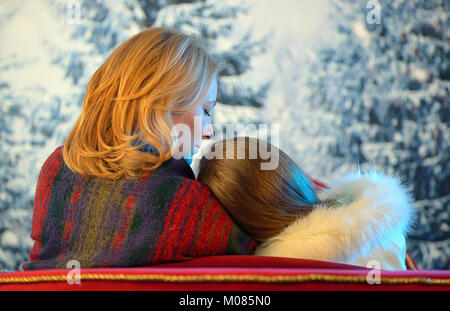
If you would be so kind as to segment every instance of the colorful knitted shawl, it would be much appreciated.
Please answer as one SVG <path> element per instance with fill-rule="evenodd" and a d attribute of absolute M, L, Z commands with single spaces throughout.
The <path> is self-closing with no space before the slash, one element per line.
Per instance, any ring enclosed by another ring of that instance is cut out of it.
<path fill-rule="evenodd" d="M 125 267 L 150 265 L 164 262 L 185 260 L 194 257 L 225 254 L 252 254 L 257 243 L 238 227 L 208 187 L 195 180 L 195 176 L 191 168 L 185 160 L 171 158 L 155 171 L 145 174 L 138 180 L 127 179 L 113 180 L 96 177 L 85 178 L 69 169 L 63 161 L 61 145 L 51 154 L 42 167 L 38 181 L 35 195 L 31 237 L 35 242 L 30 254 L 30 260 L 22 265 L 23 270 L 65 268 L 70 260 L 79 260 L 81 267 Z"/>

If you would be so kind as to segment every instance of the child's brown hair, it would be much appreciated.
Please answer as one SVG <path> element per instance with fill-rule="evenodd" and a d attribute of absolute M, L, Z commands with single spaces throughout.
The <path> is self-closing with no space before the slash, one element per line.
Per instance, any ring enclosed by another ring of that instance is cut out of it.
<path fill-rule="evenodd" d="M 256 240 L 261 242 L 277 234 L 298 218 L 309 213 L 319 201 L 314 190 L 314 183 L 301 170 L 293 160 L 282 151 L 269 143 L 264 141 L 270 149 L 270 153 L 278 155 L 278 165 L 275 169 L 267 170 L 261 170 L 261 163 L 266 162 L 260 154 L 260 148 L 261 140 L 250 137 L 236 137 L 216 142 L 211 149 L 215 156 L 204 154 L 199 163 L 197 180 L 208 186 L 242 229 L 246 230 Z M 234 153 L 232 158 L 227 157 L 227 147 L 233 147 Z M 256 158 L 249 157 L 251 148 L 257 149 Z M 239 147 L 241 154 L 244 148 L 244 159 L 235 156 Z"/>

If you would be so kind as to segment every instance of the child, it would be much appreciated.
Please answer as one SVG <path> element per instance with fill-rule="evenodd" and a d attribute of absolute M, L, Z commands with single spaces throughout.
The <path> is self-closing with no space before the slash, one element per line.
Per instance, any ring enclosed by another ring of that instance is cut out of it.
<path fill-rule="evenodd" d="M 340 177 L 326 187 L 320 187 L 318 183 L 304 174 L 300 168 L 285 153 L 266 142 L 267 146 L 278 151 L 278 167 L 271 170 L 262 170 L 260 164 L 265 162 L 257 151 L 257 157 L 253 159 L 249 156 L 251 149 L 256 150 L 262 140 L 246 137 L 235 138 L 216 142 L 209 152 L 204 154 L 198 164 L 198 181 L 208 186 L 239 225 L 261 244 L 256 248 L 255 255 L 289 257 L 345 263 L 367 267 L 375 259 L 382 270 L 405 270 L 406 243 L 405 236 L 410 226 L 413 213 L 412 198 L 403 185 L 394 178 L 376 171 L 350 173 Z M 227 158 L 226 148 L 245 149 L 245 159 L 237 157 Z"/>

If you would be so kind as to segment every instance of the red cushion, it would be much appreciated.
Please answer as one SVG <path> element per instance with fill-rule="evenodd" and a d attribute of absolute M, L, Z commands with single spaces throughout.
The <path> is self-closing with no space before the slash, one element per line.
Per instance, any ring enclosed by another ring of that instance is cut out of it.
<path fill-rule="evenodd" d="M 370 285 L 367 281 L 367 274 L 372 271 L 367 268 L 335 263 L 300 259 L 258 256 L 213 256 L 198 258 L 182 262 L 169 263 L 146 267 L 114 268 L 91 268 L 81 269 L 81 284 L 70 284 L 66 281 L 69 269 L 61 270 L 39 270 L 22 272 L 0 273 L 0 290 L 331 290 L 423 290 L 450 289 L 450 271 L 411 270 L 403 271 L 380 271 L 381 284 Z"/>

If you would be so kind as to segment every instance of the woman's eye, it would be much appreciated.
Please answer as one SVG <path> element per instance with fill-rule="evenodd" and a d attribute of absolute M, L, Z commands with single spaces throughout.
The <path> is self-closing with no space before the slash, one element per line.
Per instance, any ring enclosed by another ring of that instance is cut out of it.
<path fill-rule="evenodd" d="M 209 111 L 208 110 L 204 110 L 205 114 L 209 116 L 210 118 L 211 116 L 211 115 Z"/>

